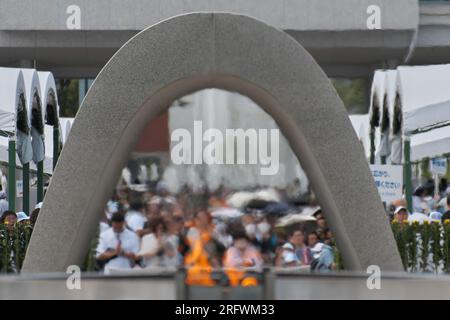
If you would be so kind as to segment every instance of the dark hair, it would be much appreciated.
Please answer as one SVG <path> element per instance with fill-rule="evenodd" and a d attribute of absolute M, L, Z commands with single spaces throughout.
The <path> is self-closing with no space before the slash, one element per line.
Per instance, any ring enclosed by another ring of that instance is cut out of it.
<path fill-rule="evenodd" d="M 162 218 L 158 218 L 153 220 L 152 220 L 149 225 L 149 230 L 150 228 L 151 232 L 156 233 L 157 230 L 159 225 L 162 225 L 163 227 L 163 231 L 166 232 L 167 230 L 167 226 L 165 222 Z"/>
<path fill-rule="evenodd" d="M 239 228 L 235 230 L 234 229 L 233 235 L 233 239 L 235 240 L 244 239 L 248 241 L 249 240 L 247 235 L 245 231 L 245 230 Z"/>
<path fill-rule="evenodd" d="M 116 223 L 124 222 L 125 220 L 125 215 L 123 213 L 119 212 L 114 212 L 116 213 L 113 213 L 111 218 L 111 222 L 118 222 Z"/>
<path fill-rule="evenodd" d="M 309 236 L 311 235 L 315 235 L 318 241 L 319 239 L 320 241 L 320 238 L 318 234 L 316 234 L 318 233 L 314 231 L 309 233 L 307 239 L 306 238 L 306 243 L 309 247 L 311 244 L 309 242 Z"/>
<path fill-rule="evenodd" d="M 16 213 L 14 211 L 8 210 L 4 212 L 1 218 L 1 221 L 3 224 L 7 216 L 15 215 L 13 216 L 17 217 Z"/>
<path fill-rule="evenodd" d="M 417 187 L 413 194 L 415 196 L 420 196 L 427 190 L 422 186 L 418 186 L 420 187 Z"/>
<path fill-rule="evenodd" d="M 178 223 L 183 223 L 184 225 L 184 218 L 179 216 L 175 216 L 174 218 L 173 216 L 173 222 Z"/>
<path fill-rule="evenodd" d="M 244 239 L 244 238 L 248 240 L 248 237 L 245 229 L 241 222 L 234 222 L 228 226 L 228 232 L 232 237 L 235 240 L 240 239 Z"/>
<path fill-rule="evenodd" d="M 446 201 L 448 206 L 450 206 L 450 193 L 447 197 L 447 200 Z"/>
<path fill-rule="evenodd" d="M 300 233 L 304 234 L 303 230 L 302 230 L 298 228 L 295 228 L 291 230 L 290 231 L 288 235 L 289 238 L 293 237 L 296 231 L 297 232 L 302 232 Z"/>
<path fill-rule="evenodd" d="M 319 234 L 315 231 L 313 231 L 309 233 L 307 239 L 308 237 L 307 241 L 307 243 L 310 235 L 315 235 L 319 241 L 320 239 Z M 309 243 L 308 244 L 309 246 Z"/>
<path fill-rule="evenodd" d="M 35 225 L 37 219 L 39 214 L 40 210 L 41 209 L 37 208 L 33 210 L 30 215 L 30 223 L 33 225 Z"/>
<path fill-rule="evenodd" d="M 141 202 L 134 202 L 130 204 L 130 210 L 137 211 L 139 211 L 143 209 L 144 207 L 143 203 Z"/>
<path fill-rule="evenodd" d="M 320 208 L 312 215 L 317 218 L 317 216 L 321 215 L 322 216 L 323 216 L 322 209 Z"/>

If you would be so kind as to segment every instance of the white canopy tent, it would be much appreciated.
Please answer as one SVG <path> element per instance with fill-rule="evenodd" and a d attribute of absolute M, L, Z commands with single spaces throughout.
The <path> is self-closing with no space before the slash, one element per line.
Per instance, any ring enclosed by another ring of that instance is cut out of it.
<path fill-rule="evenodd" d="M 15 134 L 16 130 L 16 119 L 18 108 L 25 108 L 25 86 L 22 72 L 18 69 L 4 68 L 0 68 L 0 130 L 9 134 Z M 24 106 L 19 106 L 21 104 Z"/>
<path fill-rule="evenodd" d="M 42 100 L 41 89 L 38 75 L 35 69 L 22 69 L 25 84 L 27 100 L 27 107 L 30 125 L 30 133 L 32 141 L 32 145 L 33 155 L 32 157 L 34 164 L 44 160 L 45 156 L 44 135 L 44 114 L 42 106 Z"/>
<path fill-rule="evenodd" d="M 52 126 L 46 125 L 44 126 L 45 146 L 45 157 L 48 158 L 53 158 L 53 144 L 54 146 L 53 140 L 54 130 Z"/>
<path fill-rule="evenodd" d="M 30 128 L 30 124 L 27 105 L 28 100 L 23 72 L 19 69 L 13 68 L 0 68 L 0 112 L 1 116 L 0 125 L 0 129 L 5 134 L 9 136 L 16 136 L 17 144 L 17 152 L 21 163 L 29 163 L 32 158 L 32 151 L 31 138 L 29 134 Z"/>
<path fill-rule="evenodd" d="M 369 112 L 369 129 L 366 134 L 370 142 L 370 130 L 373 130 L 375 153 L 375 163 L 380 163 L 381 157 L 385 157 L 386 163 L 397 164 L 403 163 L 403 137 L 410 134 L 450 124 L 450 65 L 432 65 L 430 66 L 402 66 L 394 70 L 376 70 L 373 79 Z M 439 130 L 435 133 L 420 134 L 417 138 L 411 137 L 412 155 L 423 154 L 423 157 L 431 157 L 437 154 L 448 153 L 449 149 L 442 153 L 431 152 L 435 149 L 431 145 L 443 143 L 447 129 Z M 419 160 L 416 155 L 411 161 Z M 430 154 L 423 153 L 428 149 Z M 420 146 L 420 151 L 414 151 Z M 430 142 L 430 147 L 425 146 Z"/>
<path fill-rule="evenodd" d="M 350 115 L 349 117 L 355 131 L 364 149 L 365 154 L 367 159 L 370 157 L 370 151 L 369 126 L 370 128 L 369 121 L 370 117 L 368 113 L 363 115 Z"/>
<path fill-rule="evenodd" d="M 75 118 L 63 117 L 59 119 L 61 137 L 63 145 L 65 144 L 69 135 L 71 129 L 74 119 Z"/>
<path fill-rule="evenodd" d="M 404 66 L 398 67 L 398 92 L 401 98 L 401 105 L 403 117 L 403 133 L 407 134 L 419 129 L 429 128 L 439 124 L 450 121 L 450 64 L 444 65 L 416 66 Z"/>
<path fill-rule="evenodd" d="M 45 155 L 44 132 L 44 111 L 42 105 L 42 98 L 40 84 L 38 75 L 36 69 L 22 69 L 25 85 L 27 101 L 27 108 L 29 117 L 30 129 L 30 134 L 32 142 L 32 159 L 37 169 L 37 174 L 36 201 L 38 202 L 42 201 L 44 194 L 44 165 Z M 23 199 L 23 206 L 22 210 L 27 213 L 30 213 L 30 198 L 31 194 L 30 189 L 30 167 L 24 165 L 22 171 Z"/>
<path fill-rule="evenodd" d="M 21 141 L 17 145 L 16 164 L 20 168 L 22 163 L 28 163 L 32 160 L 33 153 L 31 137 L 21 130 L 30 130 L 30 124 L 28 106 L 28 96 L 25 83 L 23 70 L 16 68 L 0 68 L 0 130 L 3 134 L 0 138 L 0 163 L 8 164 L 8 136 L 16 135 L 16 139 Z M 52 171 L 45 168 L 44 172 L 50 175 Z M 31 163 L 31 169 L 35 171 L 36 167 Z M 18 123 L 17 118 L 20 118 Z M 18 125 L 20 128 L 16 129 Z M 18 148 L 20 144 L 21 149 Z"/>
<path fill-rule="evenodd" d="M 437 157 L 450 153 L 450 126 L 447 126 L 411 136 L 411 161 L 418 161 L 424 158 L 428 157 L 432 158 Z"/>
<path fill-rule="evenodd" d="M 54 155 L 54 127 L 58 126 L 59 129 L 59 107 L 57 95 L 57 91 L 55 81 L 53 76 L 51 72 L 38 72 L 38 75 L 42 93 L 42 104 L 44 112 L 44 119 L 45 153 L 46 158 L 53 159 Z M 59 137 L 59 141 L 62 143 L 61 130 L 59 130 L 60 134 Z"/>
<path fill-rule="evenodd" d="M 0 136 L 0 163 L 7 164 L 9 160 L 8 157 L 8 138 L 6 137 Z M 44 173 L 50 175 L 52 174 L 52 159 L 48 158 L 47 157 L 44 161 Z M 17 166 L 18 168 L 22 168 L 19 157 L 16 153 L 16 160 Z M 34 163 L 30 163 L 30 169 L 36 171 L 36 167 Z"/>
<path fill-rule="evenodd" d="M 381 160 L 391 164 L 406 164 L 405 171 L 405 192 L 409 209 L 412 210 L 411 162 L 419 161 L 427 157 L 441 156 L 449 153 L 450 149 L 450 92 L 450 65 L 435 65 L 433 66 L 402 66 L 394 70 L 381 71 L 377 70 L 374 75 L 369 113 L 370 128 L 369 135 L 371 142 L 371 153 L 376 146 L 375 154 L 371 154 L 371 158 L 376 163 Z"/>
<path fill-rule="evenodd" d="M 401 118 L 398 117 L 402 115 L 397 111 L 401 108 L 400 101 L 400 97 L 397 92 L 398 74 L 397 70 L 387 70 L 385 73 L 386 77 L 385 81 L 386 95 L 386 101 L 388 113 L 389 129 L 389 156 L 388 163 L 395 164 L 401 164 L 403 159 L 402 150 L 402 134 L 400 124 L 401 126 Z"/>
<path fill-rule="evenodd" d="M 369 122 L 370 126 L 369 131 L 369 138 L 372 131 L 373 137 L 368 141 L 372 140 L 373 146 L 375 149 L 375 163 L 381 163 L 381 157 L 388 155 L 388 136 L 386 130 L 386 124 L 383 120 L 386 114 L 387 106 L 385 109 L 385 101 L 386 91 L 385 87 L 386 77 L 385 71 L 381 70 L 376 70 L 374 74 L 371 90 L 369 112 Z M 369 150 L 372 148 L 369 145 Z"/>
<path fill-rule="evenodd" d="M 450 152 L 450 145 L 446 142 L 450 132 L 447 128 L 438 128 L 450 122 L 450 64 L 445 65 L 413 66 L 399 66 L 396 71 L 387 71 L 386 86 L 391 123 L 391 163 L 399 164 L 404 162 L 403 145 L 404 136 L 411 136 L 411 161 L 418 161 L 426 157 L 438 156 Z M 419 133 L 426 130 L 429 132 Z"/>

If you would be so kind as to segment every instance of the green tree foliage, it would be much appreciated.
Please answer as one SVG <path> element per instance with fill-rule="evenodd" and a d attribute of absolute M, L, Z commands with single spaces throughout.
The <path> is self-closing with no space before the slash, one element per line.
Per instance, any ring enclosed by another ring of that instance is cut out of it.
<path fill-rule="evenodd" d="M 333 78 L 331 80 L 334 86 L 350 114 L 364 114 L 368 112 L 368 101 L 367 97 L 368 87 L 368 80 L 359 78 L 355 79 Z M 62 78 L 56 80 L 56 84 L 58 93 L 59 105 L 61 106 L 60 115 L 63 117 L 75 117 L 81 102 L 79 98 L 79 79 L 66 79 Z"/>
<path fill-rule="evenodd" d="M 333 78 L 331 80 L 337 92 L 343 101 L 347 109 L 350 114 L 364 114 L 368 112 L 368 106 L 369 104 L 367 96 L 368 88 L 368 80 L 359 78 L 355 79 L 351 79 Z"/>
<path fill-rule="evenodd" d="M 80 102 L 79 99 L 79 79 L 57 79 L 56 84 L 58 96 L 58 100 L 60 107 L 60 117 L 75 117 L 79 107 Z"/>

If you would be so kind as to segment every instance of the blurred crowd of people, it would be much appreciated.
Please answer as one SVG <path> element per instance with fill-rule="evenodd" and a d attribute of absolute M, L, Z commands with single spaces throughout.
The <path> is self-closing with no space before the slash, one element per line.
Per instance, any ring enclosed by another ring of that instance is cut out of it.
<path fill-rule="evenodd" d="M 404 197 L 403 198 L 393 202 L 390 207 L 391 218 L 395 221 L 400 223 L 417 221 L 417 222 L 422 223 L 425 221 L 434 221 L 442 223 L 446 220 L 450 220 L 450 187 L 448 187 L 446 181 L 441 181 L 441 184 L 439 192 L 435 192 L 434 188 L 434 184 L 430 183 L 418 186 L 414 191 L 412 197 L 412 212 L 408 212 L 406 201 Z"/>
<path fill-rule="evenodd" d="M 42 203 L 38 203 L 29 216 L 24 212 L 16 212 L 9 209 L 6 192 L 0 190 L 0 259 L 0 272 L 16 273 L 20 271 L 22 263 L 24 259 L 29 240 L 39 213 Z"/>
<path fill-rule="evenodd" d="M 195 192 L 187 187 L 175 195 L 171 194 L 162 180 L 146 191 L 133 191 L 129 189 L 116 191 L 106 206 L 100 224 L 95 246 L 95 270 L 108 273 L 137 269 L 183 269 L 186 273 L 186 283 L 196 285 L 214 285 L 225 278 L 229 285 L 252 285 L 257 283 L 257 277 L 251 275 L 260 273 L 266 267 L 294 268 L 305 271 L 326 272 L 337 268 L 338 255 L 334 239 L 320 207 L 315 206 L 314 196 L 304 199 L 293 198 L 291 189 L 248 190 L 240 196 L 240 192 L 222 187 L 213 192 Z M 0 227 L 0 251 L 8 256 L 9 264 L 0 267 L 4 271 L 17 273 L 42 204 L 38 204 L 29 216 L 23 212 L 9 211 L 5 191 L 0 191 L 1 222 Z M 450 220 L 450 188 L 445 188 L 438 193 L 425 184 L 416 188 L 413 195 L 413 212 L 408 212 L 405 198 L 394 201 L 389 208 L 390 219 L 399 223 Z"/>
<path fill-rule="evenodd" d="M 187 275 L 186 280 L 188 284 L 212 285 L 218 282 L 211 275 L 220 269 L 231 285 L 251 285 L 258 281 L 247 274 L 261 271 L 267 266 L 296 268 L 318 271 L 327 271 L 335 268 L 334 240 L 320 208 L 311 211 L 306 221 L 279 226 L 280 217 L 285 216 L 292 208 L 287 199 L 284 190 L 272 190 L 280 196 L 281 209 L 277 212 L 264 209 L 278 204 L 261 199 L 234 209 L 227 201 L 233 191 L 222 188 L 212 193 L 206 192 L 194 194 L 188 187 L 176 195 L 171 195 L 161 180 L 153 190 L 142 193 L 130 192 L 124 194 L 116 193 L 106 206 L 105 214 L 100 224 L 100 233 L 96 250 L 97 268 L 108 274 L 116 270 L 139 269 L 175 268 L 184 267 Z"/>

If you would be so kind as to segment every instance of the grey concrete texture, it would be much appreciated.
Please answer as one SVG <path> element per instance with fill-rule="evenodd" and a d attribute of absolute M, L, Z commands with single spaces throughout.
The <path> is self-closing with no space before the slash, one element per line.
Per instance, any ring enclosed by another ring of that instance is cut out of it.
<path fill-rule="evenodd" d="M 378 265 L 383 270 L 401 271 L 402 267 L 395 241 L 361 146 L 355 134 L 343 104 L 329 80 L 310 55 L 292 38 L 286 33 L 247 16 L 224 13 L 192 13 L 171 18 L 146 29 L 127 42 L 112 58 L 99 74 L 84 100 L 62 153 L 47 193 L 24 263 L 23 272 L 40 272 L 63 271 L 70 265 L 82 263 L 96 230 L 100 216 L 132 148 L 146 124 L 174 100 L 186 94 L 209 87 L 215 87 L 239 92 L 250 97 L 274 118 L 306 171 L 342 253 L 346 269 L 363 270 L 370 265 Z"/>
<path fill-rule="evenodd" d="M 128 276 L 124 275 L 116 277 L 112 276 L 101 279 L 90 276 L 83 276 L 80 289 L 69 290 L 67 287 L 67 274 L 53 275 L 49 278 L 45 278 L 21 276 L 11 276 L 0 278 L 0 300 L 97 300 L 173 300 L 177 298 L 178 279 L 169 276 L 137 277 L 136 274 Z"/>
<path fill-rule="evenodd" d="M 383 30 L 408 30 L 417 28 L 419 16 L 419 4 L 418 0 L 270 0 L 120 0 L 38 0 L 0 0 L 0 30 L 67 30 L 66 21 L 69 16 L 66 9 L 71 5 L 77 5 L 81 11 L 82 30 L 141 30 L 152 24 L 156 23 L 176 15 L 192 12 L 218 11 L 250 15 L 264 22 L 282 29 L 297 30 L 321 30 L 325 31 L 352 30 L 367 30 L 367 8 L 372 5 L 378 5 L 382 11 Z"/>
<path fill-rule="evenodd" d="M 424 64 L 448 62 L 449 47 L 443 45 L 448 37 L 442 34 L 443 26 L 433 26 L 432 30 L 425 33 L 419 32 L 416 39 L 417 30 L 428 26 L 419 25 L 419 4 L 418 0 L 234 0 L 81 0 L 70 0 L 0 0 L 0 65 L 15 67 L 20 66 L 20 60 L 32 61 L 40 70 L 50 70 L 57 78 L 94 78 L 114 53 L 131 37 L 148 26 L 173 16 L 193 12 L 226 12 L 250 15 L 268 24 L 286 31 L 307 49 L 330 77 L 370 77 L 375 69 L 385 68 L 387 60 L 396 65 L 401 63 L 411 50 L 420 55 L 420 62 Z M 380 6 L 381 30 L 368 30 L 367 20 L 371 12 L 366 11 L 370 5 Z M 80 30 L 67 29 L 67 20 L 71 21 L 72 12 L 67 12 L 68 7 L 75 4 L 80 8 Z M 420 44 L 429 38 L 433 39 L 432 44 L 422 48 Z M 442 14 L 432 18 L 441 21 Z"/>

